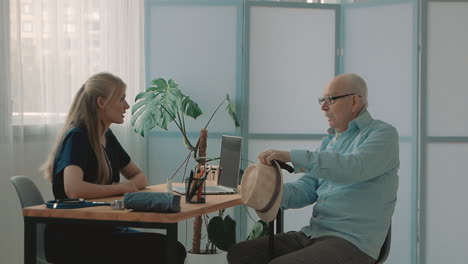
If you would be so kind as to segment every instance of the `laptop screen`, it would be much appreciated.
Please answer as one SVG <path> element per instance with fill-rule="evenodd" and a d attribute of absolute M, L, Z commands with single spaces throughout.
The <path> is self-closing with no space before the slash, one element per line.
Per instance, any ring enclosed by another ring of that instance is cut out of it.
<path fill-rule="evenodd" d="M 220 185 L 233 188 L 237 188 L 240 170 L 241 151 L 242 139 L 241 137 L 231 136 L 227 136 L 223 135 L 222 138 L 220 160 L 220 169 L 221 167 L 218 183 Z"/>

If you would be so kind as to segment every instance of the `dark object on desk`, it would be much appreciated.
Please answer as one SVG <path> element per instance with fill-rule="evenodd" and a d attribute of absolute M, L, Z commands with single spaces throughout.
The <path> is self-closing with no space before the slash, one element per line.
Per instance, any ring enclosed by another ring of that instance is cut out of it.
<path fill-rule="evenodd" d="M 73 209 L 86 207 L 101 206 L 110 206 L 110 203 L 102 202 L 97 202 L 87 201 L 83 199 L 79 198 L 81 199 L 60 199 L 47 201 L 46 204 L 47 208 L 54 209 Z"/>
<path fill-rule="evenodd" d="M 191 177 L 185 180 L 185 192 L 186 202 L 191 203 L 204 203 L 206 202 L 205 195 L 205 191 L 204 191 L 206 184 L 205 185 L 206 176 L 201 176 L 200 178 L 196 178 L 194 177 L 192 171 L 191 173 Z"/>
<path fill-rule="evenodd" d="M 155 212 L 180 212 L 181 209 L 180 204 L 180 196 L 169 193 L 151 192 L 138 192 L 134 193 L 126 193 L 123 198 L 124 207 L 127 209 L 133 209 L 134 211 Z"/>

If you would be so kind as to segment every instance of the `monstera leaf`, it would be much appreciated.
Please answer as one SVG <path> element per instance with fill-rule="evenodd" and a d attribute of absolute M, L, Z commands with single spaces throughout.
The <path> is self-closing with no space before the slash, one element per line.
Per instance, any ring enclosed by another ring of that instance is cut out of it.
<path fill-rule="evenodd" d="M 185 125 L 185 115 L 195 119 L 203 113 L 197 103 L 193 101 L 190 97 L 182 93 L 177 83 L 171 79 L 167 81 L 161 77 L 151 82 L 151 86 L 144 91 L 138 94 L 135 98 L 135 103 L 131 109 L 132 115 L 131 124 L 136 132 L 143 136 L 154 127 L 158 127 L 167 130 L 168 125 L 172 122 L 174 122 L 182 134 L 185 146 L 191 151 L 194 151 L 194 156 L 196 159 L 197 145 L 192 145 L 187 136 Z M 227 102 L 226 109 L 231 117 L 236 127 L 240 126 L 239 122 L 236 115 L 235 106 L 230 100 L 229 95 L 226 95 L 226 97 L 219 105 L 213 113 L 204 127 L 206 129 L 212 120 L 214 116 L 223 104 Z"/>
<path fill-rule="evenodd" d="M 132 108 L 132 118 L 131 123 L 137 133 L 143 136 L 150 130 L 156 126 L 166 130 L 169 123 L 177 119 L 181 122 L 176 123 L 181 131 L 181 132 L 185 133 L 185 128 L 181 126 L 183 122 L 183 115 L 189 116 L 195 119 L 202 114 L 202 112 L 198 105 L 187 96 L 182 93 L 177 84 L 171 79 L 168 81 L 160 78 L 152 81 L 151 86 L 144 92 L 139 93 L 135 99 L 136 103 Z"/>

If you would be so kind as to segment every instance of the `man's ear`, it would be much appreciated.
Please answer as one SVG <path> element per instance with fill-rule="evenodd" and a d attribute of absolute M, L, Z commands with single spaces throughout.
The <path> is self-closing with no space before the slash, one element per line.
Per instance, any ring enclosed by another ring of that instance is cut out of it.
<path fill-rule="evenodd" d="M 103 109 L 105 105 L 105 99 L 102 97 L 98 97 L 96 103 L 97 101 L 97 105 L 99 109 Z"/>
<path fill-rule="evenodd" d="M 353 95 L 352 106 L 352 112 L 355 113 L 359 111 L 360 111 L 361 107 L 361 97 L 357 95 Z"/>

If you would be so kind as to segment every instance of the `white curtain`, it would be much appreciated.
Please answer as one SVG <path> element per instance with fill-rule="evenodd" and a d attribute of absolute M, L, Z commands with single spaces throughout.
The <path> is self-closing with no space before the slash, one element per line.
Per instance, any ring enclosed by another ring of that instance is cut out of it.
<path fill-rule="evenodd" d="M 9 37 L 10 33 L 9 26 L 9 4 L 8 0 L 1 0 L 0 3 L 0 144 L 6 142 L 6 137 L 10 136 L 9 133 L 10 116 L 9 105 L 9 91 L 8 87 L 10 86 L 9 61 L 10 61 L 9 46 Z"/>
<path fill-rule="evenodd" d="M 102 71 L 108 71 L 121 77 L 127 84 L 127 94 L 130 104 L 138 92 L 144 89 L 143 0 L 134 1 L 129 0 L 10 0 L 11 28 L 11 85 L 10 96 L 11 122 L 15 128 L 14 135 L 21 137 L 32 135 L 55 136 L 56 131 L 61 127 L 74 95 L 86 79 L 93 74 Z M 122 142 L 127 148 L 134 160 L 144 167 L 144 155 L 140 155 L 141 147 L 135 141 L 141 141 L 131 130 L 129 123 L 130 115 L 127 115 L 125 125 L 113 127 Z"/>
<path fill-rule="evenodd" d="M 6 217 L 2 220 L 0 244 L 9 246 L 0 248 L 0 263 L 22 263 L 22 224 L 18 201 L 9 180 L 12 175 L 25 175 L 31 177 L 39 187 L 45 199 L 52 198 L 50 184 L 40 176 L 39 167 L 45 159 L 60 128 L 75 94 L 87 78 L 96 72 L 107 71 L 121 77 L 127 85 L 127 98 L 131 106 L 136 94 L 145 88 L 144 77 L 144 0 L 0 0 L 0 160 L 1 170 L 0 197 L 2 201 L 0 209 Z M 146 171 L 146 146 L 144 138 L 133 132 L 130 123 L 131 113 L 127 111 L 125 124 L 111 126 L 117 137 L 132 158 L 142 169 Z"/>

